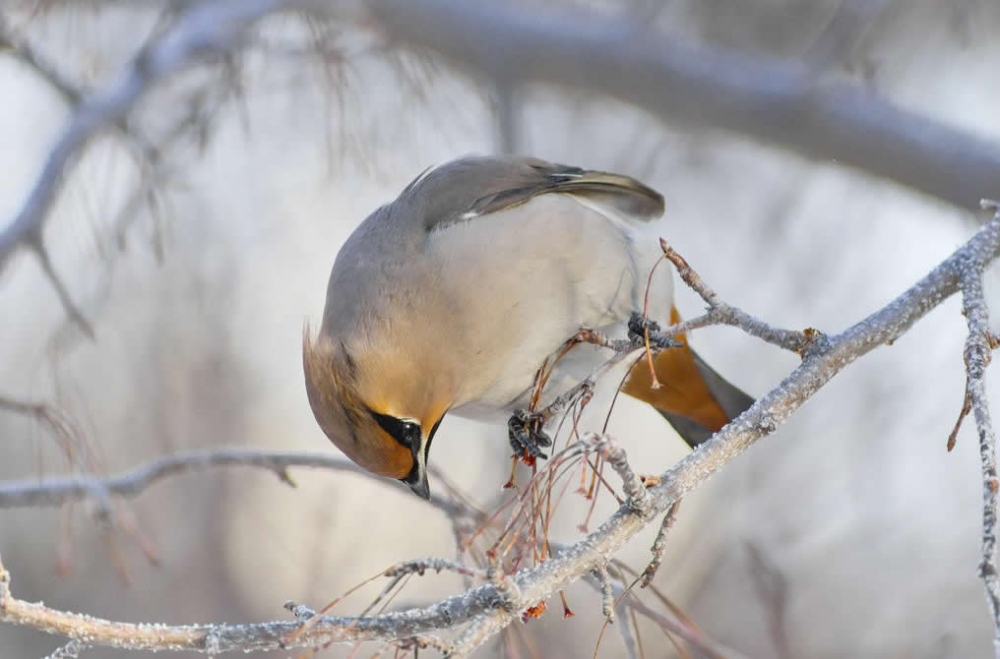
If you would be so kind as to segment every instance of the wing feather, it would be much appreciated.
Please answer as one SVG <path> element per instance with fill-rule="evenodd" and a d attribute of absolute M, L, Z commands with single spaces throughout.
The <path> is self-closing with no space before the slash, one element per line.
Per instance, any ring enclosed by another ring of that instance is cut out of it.
<path fill-rule="evenodd" d="M 465 222 L 520 205 L 541 194 L 570 194 L 581 198 L 593 205 L 607 209 L 611 213 L 637 221 L 649 221 L 662 215 L 664 208 L 663 195 L 631 177 L 599 171 L 591 171 L 532 158 L 510 157 L 463 158 L 422 174 L 408 186 L 393 205 L 402 204 L 421 217 L 425 231 L 437 231 L 456 223 Z"/>

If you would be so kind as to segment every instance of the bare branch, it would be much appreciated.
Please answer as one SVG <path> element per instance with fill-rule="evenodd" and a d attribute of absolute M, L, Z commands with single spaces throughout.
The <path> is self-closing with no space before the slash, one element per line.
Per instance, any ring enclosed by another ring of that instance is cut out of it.
<path fill-rule="evenodd" d="M 53 287 L 71 322 L 77 325 L 84 334 L 92 340 L 96 337 L 92 326 L 79 308 L 73 301 L 66 286 L 56 272 L 48 252 L 44 246 L 42 237 L 40 233 L 32 233 L 27 244 L 34 250 L 43 272 Z M 0 235 L 0 242 L 4 237 Z"/>
<path fill-rule="evenodd" d="M 670 327 L 661 333 L 668 338 L 695 328 L 716 324 L 730 325 L 739 327 L 749 334 L 782 348 L 802 354 L 811 347 L 822 346 L 823 335 L 815 330 L 800 332 L 776 328 L 741 310 L 722 301 L 716 292 L 712 290 L 682 256 L 675 251 L 662 237 L 660 242 L 664 255 L 675 267 L 681 279 L 705 301 L 709 310 L 702 316 Z"/>
<path fill-rule="evenodd" d="M 1000 482 L 997 471 L 997 444 L 992 422 L 985 385 L 985 374 L 992 357 L 992 351 L 1000 345 L 1000 340 L 990 332 L 989 311 L 983 294 L 983 272 L 989 261 L 987 253 L 971 251 L 960 265 L 963 312 L 967 320 L 968 333 L 964 353 L 966 383 L 963 407 L 948 442 L 949 451 L 953 448 L 961 423 L 971 410 L 975 419 L 979 438 L 983 485 L 983 522 L 980 571 L 994 623 L 994 646 L 996 654 L 1000 657 L 1000 573 L 997 562 L 998 510 L 1000 504 Z M 983 201 L 984 205 L 997 210 L 997 203 Z"/>
<path fill-rule="evenodd" d="M 70 417 L 54 406 L 42 402 L 18 400 L 11 398 L 0 396 L 0 411 L 5 411 L 30 417 L 47 429 L 70 465 L 75 466 L 82 463 L 84 467 L 91 467 L 94 461 L 88 450 L 83 434 L 76 426 Z"/>
<path fill-rule="evenodd" d="M 182 453 L 160 459 L 118 476 L 104 478 L 83 476 L 69 477 L 56 477 L 19 481 L 0 481 L 0 508 L 53 506 L 88 499 L 95 501 L 104 515 L 113 514 L 112 497 L 132 498 L 139 495 L 159 480 L 175 475 L 221 467 L 250 467 L 271 471 L 283 482 L 294 487 L 294 482 L 287 471 L 292 468 L 305 468 L 354 473 L 366 477 L 372 476 L 349 461 L 333 455 L 304 453 L 287 453 L 235 448 Z M 457 499 L 435 494 L 430 500 L 431 504 L 456 521 L 478 514 Z M 389 484 L 387 480 L 377 480 Z"/>
<path fill-rule="evenodd" d="M 241 466 L 265 469 L 274 472 L 282 482 L 295 486 L 286 470 L 293 467 L 301 467 L 363 473 L 351 462 L 331 455 L 266 452 L 247 449 L 221 449 L 173 455 L 153 462 L 122 475 L 108 478 L 88 477 L 55 477 L 38 480 L 0 482 L 0 508 L 39 506 L 56 506 L 67 502 L 93 498 L 106 499 L 112 496 L 129 498 L 137 496 L 157 481 L 175 474 L 225 466 Z"/>
<path fill-rule="evenodd" d="M 708 48 L 682 43 L 642 25 L 574 12 L 538 11 L 507 3 L 467 2 L 463 0 L 369 0 L 367 5 L 383 28 L 397 41 L 436 52 L 489 77 L 502 73 L 509 84 L 538 81 L 567 85 L 611 96 L 638 106 L 667 121 L 728 130 L 824 163 L 834 162 L 876 175 L 966 209 L 976 208 L 980 199 L 1000 190 L 1000 146 L 884 100 L 865 87 L 851 82 L 818 79 L 811 64 L 762 58 L 713 46 Z"/>
<path fill-rule="evenodd" d="M 584 443 L 592 445 L 616 472 L 623 481 L 623 490 L 628 498 L 627 502 L 636 513 L 645 519 L 653 513 L 653 505 L 644 483 L 628 462 L 626 452 L 612 439 L 606 435 L 600 436 L 594 433 L 590 433 L 584 437 Z"/>

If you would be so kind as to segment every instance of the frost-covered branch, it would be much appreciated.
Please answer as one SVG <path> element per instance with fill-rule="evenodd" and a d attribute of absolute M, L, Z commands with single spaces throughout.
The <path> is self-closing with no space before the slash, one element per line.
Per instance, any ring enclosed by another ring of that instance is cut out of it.
<path fill-rule="evenodd" d="M 1000 574 L 997 561 L 998 509 L 1000 505 L 1000 481 L 997 470 L 997 446 L 985 384 L 985 373 L 991 361 L 993 350 L 1000 346 L 1000 339 L 990 331 L 989 310 L 983 293 L 983 273 L 990 260 L 990 255 L 981 251 L 970 251 L 959 265 L 963 303 L 962 311 L 967 320 L 968 332 L 964 353 L 966 380 L 964 403 L 954 430 L 948 440 L 948 451 L 954 447 L 958 431 L 964 418 L 971 412 L 976 422 L 982 467 L 983 489 L 983 523 L 980 571 L 994 623 L 994 647 L 996 656 L 1000 658 Z M 984 202 L 984 205 L 997 210 L 997 202 Z"/>

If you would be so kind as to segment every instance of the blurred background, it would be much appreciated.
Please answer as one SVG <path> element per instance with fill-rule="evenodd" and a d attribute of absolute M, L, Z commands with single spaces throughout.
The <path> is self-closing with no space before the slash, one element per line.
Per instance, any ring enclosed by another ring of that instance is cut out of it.
<path fill-rule="evenodd" d="M 555 43 L 586 41 L 593 25 L 640 36 L 622 46 L 694 48 L 689 85 L 679 84 L 660 112 L 607 95 L 608 80 L 544 71 L 484 67 L 460 54 L 477 40 L 471 28 L 422 51 L 422 35 L 393 24 L 390 2 L 332 4 L 332 11 L 278 11 L 253 26 L 225 55 L 207 54 L 178 75 L 154 82 L 143 99 L 87 145 L 69 168 L 44 225 L 44 244 L 56 272 L 95 333 L 92 341 L 71 321 L 35 255 L 27 249 L 0 253 L 0 398 L 50 404 L 71 431 L 62 436 L 33 416 L 0 408 L 0 479 L 15 480 L 74 473 L 115 474 L 180 451 L 227 446 L 335 453 L 313 420 L 301 381 L 302 323 L 320 319 L 329 269 L 340 244 L 357 224 L 428 166 L 471 153 L 514 152 L 636 176 L 665 194 L 668 213 L 649 236 L 665 235 L 724 299 L 775 325 L 838 332 L 886 304 L 969 238 L 984 218 L 970 209 L 999 189 L 942 194 L 924 180 L 999 178 L 1000 157 L 963 160 L 970 145 L 996 157 L 1000 10 L 993 2 L 917 0 L 693 0 L 500 2 L 467 6 L 481 30 L 500 16 L 520 16 L 524 32 L 543 24 Z M 776 433 L 723 470 L 685 502 L 656 583 L 706 634 L 750 657 L 991 657 L 992 628 L 977 571 L 982 510 L 977 438 L 967 426 L 951 454 L 944 447 L 962 403 L 964 320 L 952 298 L 890 347 L 877 350 L 846 369 Z M 281 620 L 286 599 L 319 606 L 395 562 L 425 556 L 456 556 L 448 518 L 396 485 L 353 474 L 296 470 L 294 490 L 265 471 L 230 469 L 180 475 L 161 481 L 102 523 L 92 505 L 0 509 L 0 551 L 18 597 L 111 619 L 170 623 Z M 8 0 L 0 8 L 0 234 L 9 229 L 80 98 L 113 85 L 142 47 L 208 1 Z M 797 125 L 793 114 L 751 112 L 726 123 L 725 95 L 697 76 L 712 65 L 755 95 L 773 89 L 769 71 L 797 71 L 810 89 L 857 92 L 861 145 L 856 160 L 822 149 L 823 121 Z M 433 446 L 436 466 L 486 510 L 497 505 L 509 465 L 506 430 L 448 417 Z M 576 617 L 563 620 L 557 599 L 544 617 L 510 629 L 479 656 L 593 657 L 602 619 L 600 594 L 580 583 L 565 593 Z M 798 359 L 731 329 L 709 327 L 691 340 L 708 362 L 750 393 L 761 396 L 795 367 Z M 682 443 L 642 404 L 621 400 L 610 426 L 640 472 L 659 473 L 685 453 Z M 912 141 L 946 172 L 899 183 L 885 179 L 879 135 L 910 128 L 868 110 L 893 106 L 918 119 Z M 0 656 L 37 658 L 55 650 L 59 639 L 0 624 Z M 465 588 L 460 578 L 429 575 L 411 580 L 393 606 L 430 602 Z M 575 542 L 589 503 L 577 496 L 561 509 L 553 538 Z M 672 656 L 672 647 L 655 624 L 639 622 L 646 657 Z M 631 567 L 644 568 L 655 529 L 649 529 L 619 555 Z M 620 633 L 607 630 L 598 657 L 629 657 Z M 358 614 L 382 586 L 378 583 L 337 610 Z M 649 78 L 623 69 L 615 88 L 649 86 Z M 682 315 L 698 315 L 702 302 L 685 289 L 678 300 Z M 606 391 L 583 421 L 598 427 L 608 409 Z M 963 132 L 966 142 L 934 141 L 940 126 Z M 591 529 L 614 509 L 607 496 L 599 502 Z M 412 0 L 406 10 L 417 15 L 442 3 Z M 84 657 L 135 656 L 99 648 Z M 351 647 L 333 647 L 321 656 L 346 657 Z"/>

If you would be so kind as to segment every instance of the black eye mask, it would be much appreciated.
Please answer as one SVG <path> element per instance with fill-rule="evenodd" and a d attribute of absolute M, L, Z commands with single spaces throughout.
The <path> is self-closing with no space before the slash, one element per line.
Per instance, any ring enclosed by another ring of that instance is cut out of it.
<path fill-rule="evenodd" d="M 419 448 L 421 436 L 421 428 L 416 422 L 408 420 L 402 420 L 390 415 L 385 415 L 377 412 L 371 411 L 372 416 L 381 428 L 394 439 L 406 448 L 412 451 Z"/>

